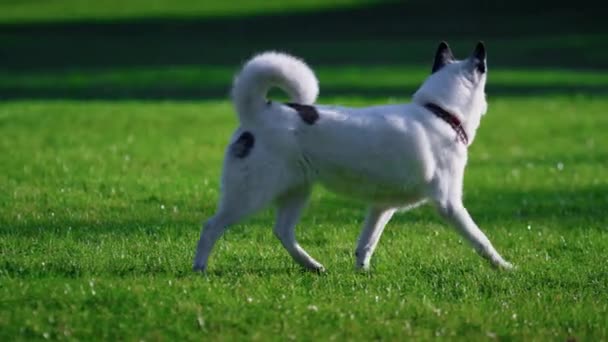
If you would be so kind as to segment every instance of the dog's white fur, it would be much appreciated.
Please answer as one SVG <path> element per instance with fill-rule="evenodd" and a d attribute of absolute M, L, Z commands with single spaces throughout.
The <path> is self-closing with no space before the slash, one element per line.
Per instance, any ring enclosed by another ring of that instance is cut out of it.
<path fill-rule="evenodd" d="M 497 267 L 508 268 L 513 267 L 502 258 L 472 219 L 462 203 L 463 176 L 467 159 L 467 146 L 455 139 L 454 129 L 423 106 L 427 103 L 433 103 L 456 115 L 460 119 L 471 143 L 486 108 L 485 91 L 486 73 L 474 71 L 476 60 L 473 55 L 464 61 L 449 60 L 437 71 L 431 74 L 414 95 L 412 103 L 356 109 L 330 106 L 315 106 L 320 118 L 312 124 L 306 123 L 292 107 L 265 100 L 268 90 L 275 86 L 287 92 L 293 102 L 313 106 L 318 93 L 318 82 L 313 72 L 303 61 L 285 54 L 268 51 L 248 61 L 234 82 L 233 99 L 241 124 L 233 135 L 232 144 L 245 132 L 250 132 L 255 139 L 247 156 L 236 157 L 229 147 L 226 153 L 222 178 L 222 193 L 217 213 L 204 225 L 197 248 L 193 269 L 205 271 L 212 247 L 227 227 L 273 203 L 278 207 L 274 232 L 294 260 L 306 268 L 319 271 L 325 269 L 297 243 L 294 230 L 314 183 L 319 182 L 330 190 L 364 201 L 369 207 L 356 250 L 356 267 L 369 269 L 370 260 L 385 226 L 398 208 L 413 207 L 428 200 L 435 205 L 439 213 L 461 233 L 479 253 Z M 485 67 L 485 49 L 482 61 Z"/>

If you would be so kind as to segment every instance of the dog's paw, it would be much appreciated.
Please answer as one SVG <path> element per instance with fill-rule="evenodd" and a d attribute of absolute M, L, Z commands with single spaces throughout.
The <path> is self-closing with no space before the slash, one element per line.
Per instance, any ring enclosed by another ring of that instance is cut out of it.
<path fill-rule="evenodd" d="M 325 273 L 326 271 L 325 267 L 323 265 L 319 265 L 319 266 L 312 269 L 311 270 L 316 273 L 321 274 Z"/>
<path fill-rule="evenodd" d="M 365 273 L 370 271 L 371 268 L 370 263 L 360 262 L 356 262 L 355 266 L 355 270 L 359 272 Z"/>
<path fill-rule="evenodd" d="M 313 273 L 322 274 L 326 272 L 326 270 L 324 266 L 320 264 L 317 263 L 317 264 L 304 267 L 304 269 L 308 271 Z"/>
<path fill-rule="evenodd" d="M 492 266 L 496 269 L 499 270 L 510 271 L 516 269 L 516 267 L 511 263 L 504 260 L 498 260 L 500 261 L 496 261 L 492 262 Z"/>
<path fill-rule="evenodd" d="M 513 270 L 517 269 L 516 268 L 512 263 L 508 262 L 505 261 L 504 263 L 500 265 L 500 268 L 508 271 Z"/>
<path fill-rule="evenodd" d="M 204 264 L 195 264 L 197 263 L 193 264 L 192 269 L 194 272 L 201 273 L 205 273 L 206 271 L 206 265 Z"/>

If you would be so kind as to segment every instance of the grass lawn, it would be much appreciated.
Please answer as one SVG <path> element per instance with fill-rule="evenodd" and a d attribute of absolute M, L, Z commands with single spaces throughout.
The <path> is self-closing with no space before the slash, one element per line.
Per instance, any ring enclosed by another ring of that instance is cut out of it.
<path fill-rule="evenodd" d="M 576 13 L 554 10 L 538 36 L 519 35 L 535 18 L 505 11 L 523 22 L 512 34 L 501 34 L 499 22 L 484 31 L 489 50 L 488 110 L 470 153 L 465 182 L 465 205 L 502 255 L 518 267 L 514 272 L 495 272 L 427 206 L 395 216 L 385 231 L 368 274 L 354 272 L 354 246 L 363 221 L 363 206 L 318 188 L 296 232 L 301 244 L 329 270 L 323 275 L 310 274 L 297 267 L 272 233 L 273 213 L 270 209 L 228 230 L 216 246 L 206 276 L 191 273 L 191 262 L 201 223 L 215 211 L 222 154 L 237 120 L 226 97 L 234 69 L 254 51 L 273 47 L 298 53 L 310 61 L 321 81 L 321 103 L 358 106 L 409 101 L 409 95 L 426 76 L 438 33 L 410 34 L 411 26 L 390 16 L 394 7 L 344 1 L 334 9 L 318 9 L 300 0 L 288 14 L 271 17 L 286 31 L 273 32 L 265 17 L 245 15 L 247 7 L 202 7 L 186 0 L 194 12 L 173 10 L 168 19 L 161 16 L 168 3 L 156 0 L 150 9 L 138 11 L 138 0 L 117 14 L 106 8 L 74 8 L 74 15 L 63 12 L 74 0 L 61 0 L 38 8 L 26 1 L 0 4 L 0 189 L 0 340 L 51 339 L 104 340 L 314 340 L 388 340 L 448 338 L 519 340 L 607 340 L 608 305 L 608 96 L 607 48 L 598 48 L 597 39 L 608 36 L 606 27 L 587 24 Z M 313 21 L 323 29 L 334 19 L 357 18 L 360 10 L 380 24 L 387 16 L 396 26 L 377 24 L 378 33 L 366 32 L 351 22 L 352 33 L 342 27 L 324 34 L 320 28 L 308 27 L 303 34 L 282 24 Z M 476 27 L 465 26 L 453 33 L 457 55 L 463 57 L 476 42 Z M 577 29 L 557 38 L 560 21 Z M 253 22 L 254 38 L 237 35 Z M 425 7 L 414 1 L 407 8 L 414 12 Z M 150 36 L 138 31 L 142 27 L 155 33 Z M 293 41 L 281 39 L 291 34 L 299 38 Z M 272 1 L 266 10 L 277 11 Z M 457 24 L 445 21 L 446 30 Z"/>

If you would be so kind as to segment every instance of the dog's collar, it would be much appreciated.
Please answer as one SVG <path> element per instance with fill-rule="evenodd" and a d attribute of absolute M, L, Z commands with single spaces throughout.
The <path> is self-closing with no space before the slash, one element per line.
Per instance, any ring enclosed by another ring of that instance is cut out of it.
<path fill-rule="evenodd" d="M 427 103 L 423 106 L 430 111 L 438 117 L 450 125 L 455 131 L 457 135 L 456 140 L 462 142 L 466 146 L 468 146 L 469 139 L 467 134 L 464 128 L 463 128 L 461 120 L 454 114 L 433 103 Z"/>

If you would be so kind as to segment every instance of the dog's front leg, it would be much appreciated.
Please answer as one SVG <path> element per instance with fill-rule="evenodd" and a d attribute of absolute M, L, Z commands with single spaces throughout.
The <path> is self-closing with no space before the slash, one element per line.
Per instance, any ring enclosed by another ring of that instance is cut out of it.
<path fill-rule="evenodd" d="M 460 199 L 455 200 L 441 201 L 436 201 L 436 206 L 441 215 L 447 219 L 457 230 L 458 232 L 470 242 L 478 253 L 489 260 L 494 266 L 506 269 L 512 269 L 511 263 L 505 261 L 495 249 L 484 233 L 479 229 L 462 203 Z"/>
<path fill-rule="evenodd" d="M 388 223 L 395 211 L 395 209 L 381 209 L 372 207 L 368 211 L 365 221 L 364 226 L 359 238 L 355 254 L 356 258 L 356 268 L 366 270 L 368 270 L 370 265 L 370 260 L 374 252 L 378 242 L 386 224 Z"/>

